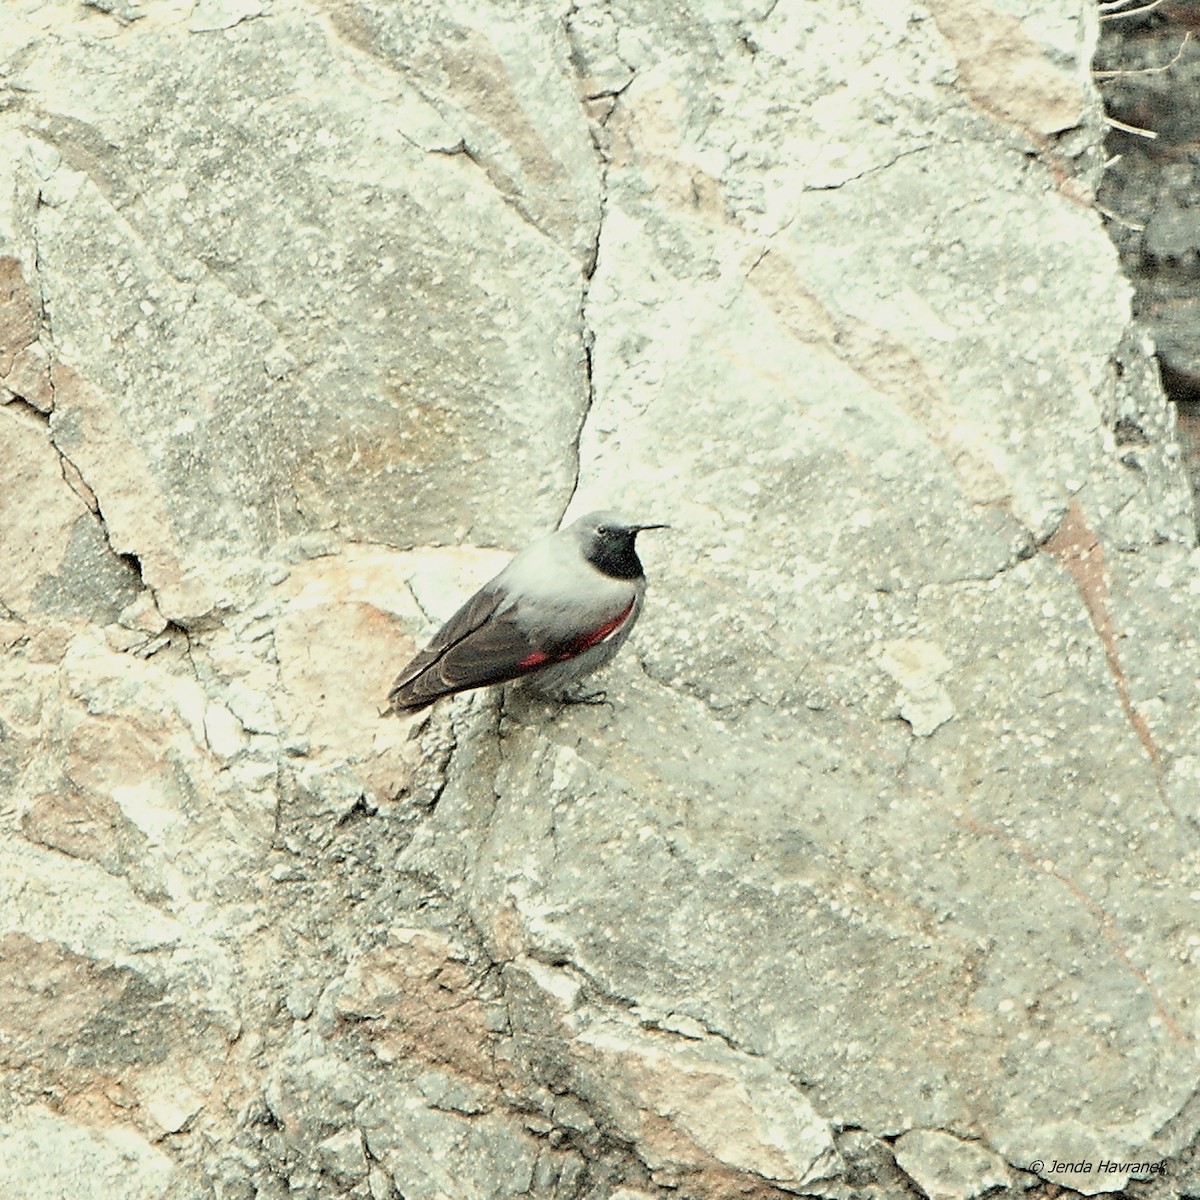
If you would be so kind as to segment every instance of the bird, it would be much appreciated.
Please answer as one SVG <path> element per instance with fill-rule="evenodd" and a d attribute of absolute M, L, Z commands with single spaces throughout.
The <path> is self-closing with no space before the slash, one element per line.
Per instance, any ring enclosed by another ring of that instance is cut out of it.
<path fill-rule="evenodd" d="M 634 543 L 639 532 L 668 527 L 661 524 L 635 524 L 608 510 L 589 513 L 570 525 L 536 541 L 517 554 L 502 571 L 471 597 L 401 671 L 388 694 L 387 711 L 401 715 L 415 714 L 443 697 L 467 690 L 517 681 L 548 698 L 568 702 L 601 702 L 605 693 L 573 694 L 570 689 L 612 659 L 628 637 L 642 609 L 647 583 Z"/>

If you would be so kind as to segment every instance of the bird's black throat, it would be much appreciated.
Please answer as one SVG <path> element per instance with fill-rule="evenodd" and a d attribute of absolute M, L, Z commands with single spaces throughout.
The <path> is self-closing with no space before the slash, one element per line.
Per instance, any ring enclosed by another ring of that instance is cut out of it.
<path fill-rule="evenodd" d="M 596 538 L 586 553 L 586 559 L 602 573 L 612 578 L 623 580 L 631 580 L 643 577 L 644 571 L 635 547 L 636 530 L 611 530 Z"/>

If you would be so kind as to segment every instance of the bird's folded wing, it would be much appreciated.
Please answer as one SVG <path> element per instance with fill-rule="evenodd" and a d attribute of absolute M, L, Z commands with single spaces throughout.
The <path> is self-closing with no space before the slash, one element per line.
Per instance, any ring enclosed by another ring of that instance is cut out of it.
<path fill-rule="evenodd" d="M 443 696 L 467 689 L 505 682 L 518 678 L 546 662 L 550 656 L 532 643 L 520 627 L 518 606 L 513 606 L 497 614 L 504 598 L 500 591 L 485 588 L 464 605 L 438 633 L 428 647 L 417 655 L 398 676 L 388 696 L 390 708 L 401 710 L 417 710 Z"/>

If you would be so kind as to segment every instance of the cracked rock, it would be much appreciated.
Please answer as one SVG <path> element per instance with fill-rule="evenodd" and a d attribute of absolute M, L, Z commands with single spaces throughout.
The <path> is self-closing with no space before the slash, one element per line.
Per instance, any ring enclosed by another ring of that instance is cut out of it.
<path fill-rule="evenodd" d="M 0 1076 L 0 1191 L 6 1198 L 628 1200 L 987 1195 L 1036 1188 L 1034 1162 L 1166 1161 L 1148 1200 L 1195 1175 L 1200 756 L 1195 751 L 1200 555 L 1172 417 L 1092 196 L 1104 162 L 1102 109 L 1087 72 L 1098 12 L 1065 0 L 904 5 L 756 0 L 406 3 L 221 0 L 181 4 L 7 2 L 0 44 Z M 640 548 L 650 582 L 645 618 L 603 679 L 608 704 L 560 708 L 494 692 L 458 696 L 410 720 L 380 713 L 397 668 L 516 548 L 576 511 L 613 506 L 672 528 Z M 1071 1186 L 1110 1191 L 1136 1176 L 1079 1169 Z M 1183 245 L 1169 213 L 1152 240 L 1164 255 Z"/>

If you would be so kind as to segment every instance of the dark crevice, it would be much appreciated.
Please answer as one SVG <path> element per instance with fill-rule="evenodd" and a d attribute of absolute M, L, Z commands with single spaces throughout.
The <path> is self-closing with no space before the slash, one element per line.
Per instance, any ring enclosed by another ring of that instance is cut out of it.
<path fill-rule="evenodd" d="M 36 421 L 41 425 L 48 429 L 50 422 L 50 414 L 41 410 L 22 396 L 15 394 L 5 402 L 6 407 L 10 408 L 26 417 Z"/>
<path fill-rule="evenodd" d="M 1164 391 L 1168 399 L 1178 404 L 1195 404 L 1200 401 L 1200 372 L 1190 370 L 1159 357 L 1159 371 Z"/>
<path fill-rule="evenodd" d="M 368 800 L 365 794 L 360 794 L 356 799 L 353 805 L 340 815 L 335 822 L 335 828 L 340 828 L 373 816 L 378 811 Z"/>
<path fill-rule="evenodd" d="M 419 727 L 420 744 L 423 754 L 411 780 L 396 797 L 406 799 L 423 812 L 426 817 L 431 816 L 437 809 L 449 780 L 451 761 L 460 744 L 452 710 L 432 713 Z"/>
<path fill-rule="evenodd" d="M 547 232 L 523 203 L 520 195 L 516 188 L 510 185 L 506 186 L 506 182 L 490 165 L 485 157 L 461 138 L 455 145 L 447 147 L 435 147 L 428 149 L 428 153 L 451 157 L 463 156 L 483 173 L 491 186 L 506 205 L 513 209 L 521 219 L 543 237 L 552 240 L 551 234 Z"/>
<path fill-rule="evenodd" d="M 148 590 L 158 608 L 158 598 L 154 588 L 146 581 L 141 560 L 137 554 L 117 549 L 112 540 L 109 527 L 95 492 L 86 481 L 75 462 L 65 453 L 55 440 L 51 416 L 19 396 L 13 396 L 5 405 L 20 413 L 24 419 L 34 421 L 46 431 L 48 442 L 58 457 L 60 473 L 65 484 L 94 516 L 103 542 L 109 553 L 131 574 L 138 588 Z M 162 637 L 174 633 L 183 635 L 190 661 L 190 639 L 186 628 L 168 619 Z M 147 645 L 158 639 L 151 638 Z"/>
<path fill-rule="evenodd" d="M 1175 408 L 1177 437 L 1194 499 L 1200 502 L 1200 209 L 1195 204 L 1195 173 L 1200 157 L 1200 123 L 1195 105 L 1180 103 L 1200 86 L 1200 30 L 1195 4 L 1166 0 L 1156 5 L 1131 5 L 1127 11 L 1103 11 L 1093 73 L 1110 127 L 1107 143 L 1108 165 L 1097 192 L 1097 205 L 1134 289 L 1133 315 L 1154 341 L 1162 389 Z M 1117 429 L 1118 444 L 1129 450 Z"/>
<path fill-rule="evenodd" d="M 58 456 L 61 474 L 65 483 L 95 517 L 104 543 L 113 557 L 131 572 L 140 587 L 149 591 L 158 608 L 158 597 L 153 587 L 146 581 L 141 561 L 135 553 L 118 550 L 113 543 L 109 527 L 97 495 L 78 466 L 57 441 L 50 412 L 44 412 L 19 395 L 8 402 L 20 406 L 21 410 L 38 421 L 46 430 L 48 442 Z M 37 195 L 30 225 L 32 239 L 39 331 L 38 340 L 46 351 L 51 411 L 55 408 L 54 370 L 56 363 L 51 315 L 41 283 L 46 267 L 39 236 L 38 212 L 44 204 L 40 190 Z M 168 621 L 164 633 L 183 633 L 190 661 L 190 640 L 182 627 Z"/>
<path fill-rule="evenodd" d="M 559 516 L 560 523 L 568 510 L 579 487 L 582 464 L 582 441 L 587 421 L 591 413 L 595 398 L 595 392 L 593 374 L 593 352 L 594 336 L 586 322 L 586 316 L 583 316 L 583 328 L 582 332 L 584 359 L 585 382 L 584 401 L 573 441 L 574 471 L 570 492 Z M 584 293 L 584 302 L 581 306 L 581 317 L 586 308 L 586 287 Z"/>
<path fill-rule="evenodd" d="M 53 367 L 54 363 L 53 342 L 50 313 L 46 304 L 44 290 L 40 284 L 46 268 L 39 236 L 39 213 L 44 203 L 40 189 L 36 196 L 30 227 L 33 248 L 34 270 L 37 286 L 35 291 L 39 329 L 38 341 L 42 341 L 47 352 L 48 364 L 51 368 L 50 376 L 51 390 L 53 394 Z"/>
<path fill-rule="evenodd" d="M 598 211 L 589 253 L 583 267 L 580 285 L 579 320 L 584 372 L 584 396 L 573 442 L 574 472 L 570 490 L 560 512 L 560 521 L 570 507 L 578 490 L 582 468 L 582 443 L 584 432 L 596 399 L 595 374 L 595 332 L 591 327 L 588 309 L 591 284 L 598 268 L 608 201 L 608 175 L 611 162 L 605 143 L 605 130 L 622 95 L 632 82 L 632 71 L 630 77 L 620 88 L 601 89 L 584 97 L 585 102 L 611 98 L 612 106 L 604 114 L 590 121 L 591 136 L 598 167 Z M 581 78 L 584 69 L 573 48 L 570 60 Z M 571 42 L 571 18 L 577 10 L 573 8 L 566 18 L 567 42 Z"/>

